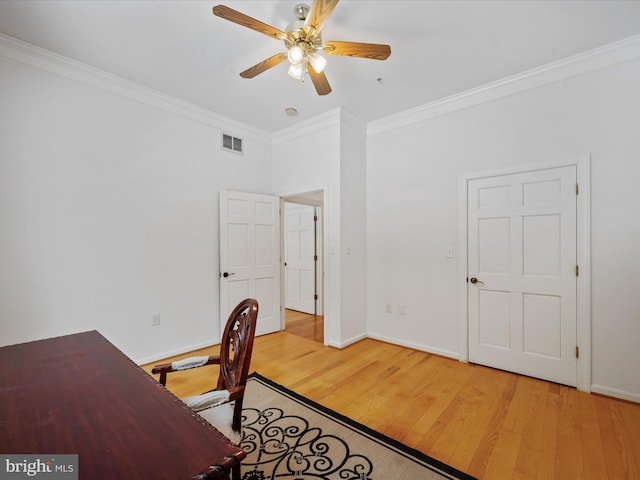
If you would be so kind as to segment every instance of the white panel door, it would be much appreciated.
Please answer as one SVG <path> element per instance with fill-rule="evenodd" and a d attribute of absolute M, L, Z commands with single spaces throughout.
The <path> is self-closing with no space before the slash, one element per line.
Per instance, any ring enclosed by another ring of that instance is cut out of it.
<path fill-rule="evenodd" d="M 468 255 L 469 361 L 476 363 L 573 386 L 577 383 L 576 265 L 576 166 L 557 168 L 471 180 L 468 184 Z"/>
<path fill-rule="evenodd" d="M 284 230 L 285 240 L 284 244 L 285 280 L 285 307 L 291 309 L 311 314 L 315 314 L 315 297 L 316 293 L 315 282 L 315 208 L 311 206 L 290 203 L 286 203 L 284 218 L 285 226 Z"/>
<path fill-rule="evenodd" d="M 220 238 L 220 310 L 221 328 L 223 328 L 231 311 L 244 298 L 255 298 L 259 304 L 259 313 L 256 331 L 256 336 L 281 330 L 280 307 L 280 239 L 279 198 L 274 196 L 222 190 L 220 196 L 219 232 Z"/>

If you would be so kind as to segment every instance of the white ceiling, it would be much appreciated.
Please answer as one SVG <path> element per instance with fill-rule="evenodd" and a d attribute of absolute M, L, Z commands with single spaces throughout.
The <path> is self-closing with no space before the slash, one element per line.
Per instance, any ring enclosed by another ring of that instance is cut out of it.
<path fill-rule="evenodd" d="M 299 82 L 287 76 L 286 62 L 252 79 L 241 79 L 239 72 L 285 49 L 281 42 L 213 15 L 212 6 L 221 3 L 282 30 L 294 19 L 293 8 L 304 0 L 245 1 L 227 0 L 200 1 L 112 0 L 0 0 L 0 32 L 144 85 L 271 133 L 340 106 L 368 122 L 455 94 L 640 33 L 640 1 L 519 0 L 511 1 L 423 1 L 341 0 L 323 29 L 323 39 L 389 44 L 393 52 L 386 62 L 329 55 L 325 72 L 334 92 L 324 97 L 317 96 L 311 81 Z M 300 114 L 294 118 L 285 114 L 285 107 L 296 107 Z"/>

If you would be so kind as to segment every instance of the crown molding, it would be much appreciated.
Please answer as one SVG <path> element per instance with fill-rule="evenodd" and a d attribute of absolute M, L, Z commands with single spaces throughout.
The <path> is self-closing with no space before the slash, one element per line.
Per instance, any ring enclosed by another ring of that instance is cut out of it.
<path fill-rule="evenodd" d="M 341 124 L 349 127 L 366 134 L 367 130 L 367 123 L 363 120 L 358 117 L 354 114 L 342 107 L 341 108 Z"/>
<path fill-rule="evenodd" d="M 150 88 L 4 34 L 0 32 L 0 58 L 13 63 L 30 67 L 86 84 L 184 117 L 220 129 L 230 129 L 255 140 L 277 144 L 343 122 L 359 129 L 361 120 L 340 107 L 286 128 L 272 134 L 249 125 L 218 114 Z M 366 127 L 367 135 L 371 136 L 531 89 L 634 59 L 640 58 L 640 34 L 610 44 L 463 92 L 370 122 Z"/>
<path fill-rule="evenodd" d="M 267 132 L 210 111 L 190 103 L 129 80 L 36 46 L 0 32 L 0 58 L 12 63 L 37 69 L 72 80 L 152 106 L 219 129 L 231 129 L 255 140 L 271 143 L 271 135 Z"/>
<path fill-rule="evenodd" d="M 625 39 L 557 61 L 457 94 L 368 123 L 367 135 L 371 136 L 456 111 L 562 80 L 617 64 L 640 58 L 640 35 L 635 35 Z"/>
<path fill-rule="evenodd" d="M 331 110 L 300 122 L 274 133 L 272 137 L 273 145 L 277 145 L 306 135 L 311 135 L 320 130 L 331 127 L 345 125 L 360 131 L 366 135 L 367 127 L 367 123 L 343 107 L 338 107 Z"/>
<path fill-rule="evenodd" d="M 272 134 L 273 146 L 304 136 L 313 134 L 318 131 L 327 128 L 340 125 L 342 108 L 338 107 L 323 113 L 297 123 L 289 127 L 280 130 Z"/>

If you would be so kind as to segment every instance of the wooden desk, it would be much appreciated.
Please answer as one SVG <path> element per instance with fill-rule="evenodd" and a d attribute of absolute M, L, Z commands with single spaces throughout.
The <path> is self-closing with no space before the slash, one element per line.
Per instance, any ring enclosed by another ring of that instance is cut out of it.
<path fill-rule="evenodd" d="M 191 411 L 177 398 L 136 365 L 96 331 L 76 334 L 0 348 L 0 454 L 78 454 L 80 480 L 190 479 L 225 479 L 246 455 L 244 451 Z"/>

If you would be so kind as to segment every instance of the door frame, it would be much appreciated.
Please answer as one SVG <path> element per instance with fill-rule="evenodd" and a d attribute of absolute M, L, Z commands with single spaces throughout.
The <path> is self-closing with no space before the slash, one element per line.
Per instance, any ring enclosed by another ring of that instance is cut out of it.
<path fill-rule="evenodd" d="M 577 228 L 576 243 L 577 264 L 579 265 L 579 274 L 577 278 L 576 337 L 579 353 L 577 361 L 577 375 L 576 382 L 578 390 L 591 392 L 591 250 L 590 197 L 591 159 L 589 153 L 578 159 L 479 172 L 464 172 L 458 175 L 458 264 L 459 330 L 459 362 L 469 362 L 469 331 L 467 271 L 468 267 L 468 217 L 467 213 L 469 181 L 476 179 L 570 166 L 575 166 L 579 192 L 577 196 L 576 213 Z"/>
<path fill-rule="evenodd" d="M 285 277 L 284 264 L 284 203 L 288 202 L 312 206 L 320 209 L 319 224 L 316 233 L 316 240 L 319 245 L 318 252 L 319 260 L 316 264 L 316 279 L 319 298 L 317 304 L 318 314 L 324 316 L 323 344 L 329 345 L 328 335 L 330 320 L 328 306 L 329 291 L 328 286 L 330 278 L 327 262 L 328 256 L 328 248 L 327 207 L 327 186 L 303 192 L 280 194 L 280 223 L 281 233 L 280 237 L 281 267 L 281 330 L 286 329 L 285 310 L 285 288 L 284 281 Z M 321 198 L 313 198 L 317 196 Z"/>

